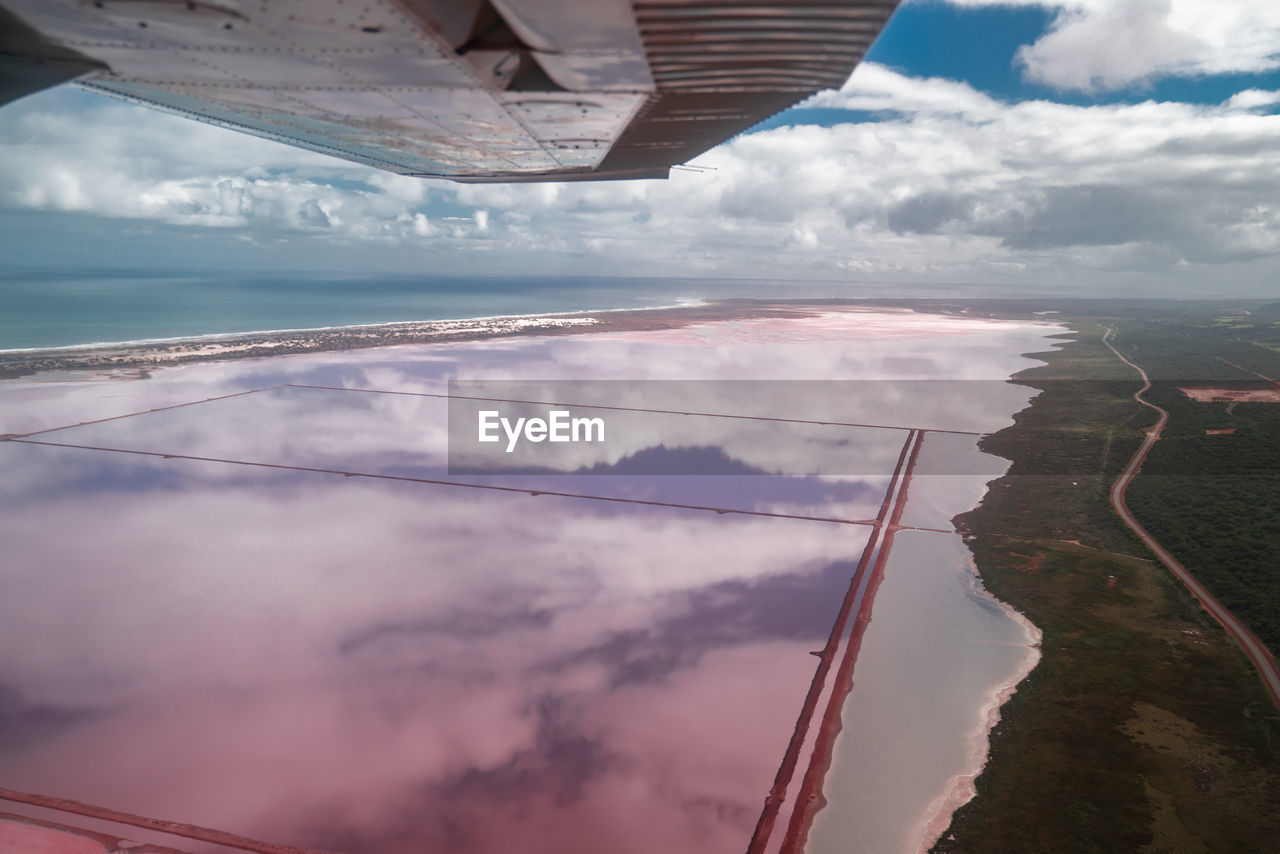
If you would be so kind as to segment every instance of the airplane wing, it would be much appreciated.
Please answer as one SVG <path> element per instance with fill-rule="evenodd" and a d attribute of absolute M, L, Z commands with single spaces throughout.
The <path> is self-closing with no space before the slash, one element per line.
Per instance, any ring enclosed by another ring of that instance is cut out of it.
<path fill-rule="evenodd" d="M 899 0 L 774 0 L 770 3 L 709 0 L 118 0 L 0 0 L 0 103 L 71 78 L 82 88 L 401 174 L 472 182 L 549 181 L 666 177 L 670 166 L 684 162 L 815 92 L 842 85 L 891 15 Z"/>

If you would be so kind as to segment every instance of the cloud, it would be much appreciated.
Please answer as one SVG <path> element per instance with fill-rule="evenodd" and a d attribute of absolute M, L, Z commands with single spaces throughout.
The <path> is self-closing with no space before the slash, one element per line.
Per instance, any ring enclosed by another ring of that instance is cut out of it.
<path fill-rule="evenodd" d="M 924 193 L 904 200 L 888 210 L 887 224 L 894 233 L 935 233 L 948 224 L 969 219 L 972 209 L 972 201 L 961 196 L 938 193 Z"/>
<path fill-rule="evenodd" d="M 327 214 L 320 206 L 315 198 L 306 201 L 299 208 L 297 214 L 298 221 L 304 225 L 322 228 L 330 228 L 331 222 Z"/>
<path fill-rule="evenodd" d="M 86 213 L 98 216 L 158 222 L 172 225 L 245 230 L 264 240 L 322 229 L 351 240 L 392 242 L 433 232 L 432 225 L 418 208 L 429 201 L 431 183 L 380 172 L 290 147 L 64 88 L 48 92 L 7 108 L 0 141 L 5 150 L 5 162 L 0 169 L 0 204 L 20 209 Z M 483 214 L 469 228 L 448 230 L 450 236 L 461 237 L 485 231 Z"/>
<path fill-rule="evenodd" d="M 248 246 L 279 266 L 306 267 L 329 257 L 367 267 L 492 274 L 546 273 L 827 278 L 850 276 L 885 281 L 1100 281 L 1108 275 L 1134 289 L 1224 282 L 1221 264 L 1262 264 L 1233 272 L 1246 288 L 1260 289 L 1280 264 L 1276 224 L 1280 209 L 1280 116 L 1273 115 L 1280 93 L 1250 88 L 1214 106 L 1167 102 L 1078 106 L 1045 101 L 1003 102 L 959 81 L 912 76 L 865 62 L 839 91 L 820 93 L 808 105 L 852 112 L 845 123 L 782 127 L 739 137 L 697 159 L 714 171 L 673 173 L 671 180 L 571 184 L 463 185 L 399 177 L 121 104 L 57 90 L 14 104 L 1 131 L 0 204 L 14 211 L 75 212 L 134 231 L 149 223 Z M 190 128 L 191 144 L 176 144 Z M 868 110 L 880 120 L 860 121 Z"/>
<path fill-rule="evenodd" d="M 964 116 L 974 121 L 996 118 L 1005 107 L 1002 103 L 962 82 L 939 78 L 922 79 L 911 77 L 876 63 L 866 62 L 859 66 L 843 88 L 820 93 L 804 103 L 804 107 L 885 112 L 942 117 L 949 116 Z"/>
<path fill-rule="evenodd" d="M 1147 85 L 1158 78 L 1265 72 L 1280 68 L 1280 6 L 1270 0 L 1218 0 L 1212 4 L 1196 0 L 949 0 L 958 6 L 1041 6 L 1055 14 L 1049 30 L 1035 42 L 1020 49 L 1016 58 L 1029 79 L 1061 90 L 1095 92 Z"/>
<path fill-rule="evenodd" d="M 1267 233 L 1277 215 L 1275 170 L 1280 164 L 1280 148 L 1273 144 L 1280 120 L 1264 110 L 1280 99 L 1280 93 L 1247 90 L 1216 106 L 1150 102 L 1133 105 L 1072 106 L 1039 100 L 1004 104 L 955 81 L 912 78 L 875 65 L 863 65 L 842 90 L 816 96 L 809 105 L 829 108 L 891 110 L 897 114 L 882 122 L 821 129 L 792 129 L 793 142 L 809 134 L 807 161 L 825 160 L 826 188 L 806 187 L 804 197 L 814 208 L 839 208 L 853 229 L 886 227 L 892 235 L 941 236 L 978 247 L 987 259 L 1033 260 L 1044 252 L 1065 248 L 1146 245 L 1177 261 L 1214 264 L 1276 254 L 1278 244 Z M 781 181 L 754 190 L 755 198 L 771 198 L 775 212 L 786 189 Z M 730 145 L 730 153 L 744 153 L 754 137 Z M 982 236 L 997 239 L 997 245 L 978 246 Z"/>

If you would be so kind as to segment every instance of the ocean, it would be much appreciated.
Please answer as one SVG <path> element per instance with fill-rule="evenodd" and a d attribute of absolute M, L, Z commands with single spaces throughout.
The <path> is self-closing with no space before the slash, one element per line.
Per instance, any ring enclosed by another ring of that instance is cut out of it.
<path fill-rule="evenodd" d="M 998 286 L 877 284 L 836 282 L 681 278 L 541 277 L 431 277 L 422 275 L 284 274 L 133 272 L 0 271 L 0 350 L 36 349 L 248 332 L 611 309 L 637 309 L 676 305 L 716 298 L 804 298 L 1018 296 L 1017 290 Z"/>

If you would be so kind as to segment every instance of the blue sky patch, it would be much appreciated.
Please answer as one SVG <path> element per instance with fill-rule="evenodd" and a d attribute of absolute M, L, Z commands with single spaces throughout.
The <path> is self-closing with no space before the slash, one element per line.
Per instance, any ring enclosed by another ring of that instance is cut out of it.
<path fill-rule="evenodd" d="M 1044 97 L 1050 90 L 1029 94 L 1026 89 L 1043 89 L 1025 83 L 1015 63 L 1017 49 L 1036 40 L 1048 29 L 1052 17 L 1045 9 L 1005 7 L 962 8 L 943 3 L 909 3 L 899 7 L 865 59 L 916 77 L 941 77 L 966 83 L 974 88 L 1005 100 L 1022 100 L 1031 97 Z"/>
<path fill-rule="evenodd" d="M 1137 85 L 1118 90 L 1089 93 L 1060 90 L 1027 80 L 1017 62 L 1017 50 L 1036 41 L 1049 30 L 1055 15 L 1041 7 L 959 7 L 943 2 L 919 2 L 902 4 L 865 58 L 912 77 L 937 77 L 958 81 L 1005 102 L 1041 100 L 1080 106 L 1107 104 L 1133 104 L 1149 101 L 1219 104 L 1243 89 L 1280 89 L 1280 70 L 1262 74 L 1240 73 L 1191 77 L 1165 77 L 1146 85 Z M 750 132 L 795 125 L 833 126 L 837 124 L 878 121 L 898 116 L 894 113 L 796 107 L 783 112 L 753 127 Z"/>

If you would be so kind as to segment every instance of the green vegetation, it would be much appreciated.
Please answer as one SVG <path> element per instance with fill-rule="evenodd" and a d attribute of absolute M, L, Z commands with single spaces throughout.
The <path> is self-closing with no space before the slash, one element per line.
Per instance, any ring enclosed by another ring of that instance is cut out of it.
<path fill-rule="evenodd" d="M 1245 326 L 1228 328 L 1192 317 L 1130 321 L 1119 326 L 1115 346 L 1146 369 L 1154 382 L 1146 398 L 1169 411 L 1169 422 L 1128 493 L 1128 505 L 1138 520 L 1275 653 L 1280 651 L 1280 403 L 1200 403 L 1178 392 L 1178 386 L 1207 385 L 1241 389 L 1266 387 L 1265 377 L 1280 378 L 1280 354 L 1270 347 L 1280 347 L 1280 333 L 1267 318 L 1253 319 Z M 1234 430 L 1231 434 L 1207 434 L 1205 430 Z"/>
<path fill-rule="evenodd" d="M 1037 355 L 1050 363 L 1021 373 L 1017 381 L 1043 390 L 1014 426 L 984 439 L 983 449 L 1013 460 L 1009 474 L 995 483 L 980 508 L 959 517 L 989 590 L 1027 615 L 1043 631 L 1042 662 L 1004 708 L 988 766 L 977 781 L 978 797 L 959 811 L 936 852 L 1252 852 L 1273 850 L 1280 833 L 1280 716 L 1243 653 L 1121 523 L 1109 506 L 1108 491 L 1156 415 L 1132 400 L 1140 380 L 1101 343 L 1102 324 L 1117 327 L 1116 346 L 1154 375 L 1153 399 L 1176 414 L 1129 493 L 1132 510 L 1200 578 L 1234 579 L 1212 588 L 1226 602 L 1236 593 L 1261 603 L 1248 621 L 1260 633 L 1270 626 L 1262 614 L 1280 614 L 1277 557 L 1279 404 L 1196 404 L 1172 389 L 1187 381 L 1257 385 L 1262 381 L 1215 358 L 1278 377 L 1277 353 L 1249 341 L 1273 342 L 1280 331 L 1229 304 L 1077 303 L 1034 307 L 1059 309 L 1078 333 L 1061 350 Z M 1022 306 L 966 305 L 973 313 L 1022 314 Z M 1233 435 L 1204 435 L 1224 425 L 1237 427 Z M 1213 322 L 1230 315 L 1231 326 Z"/>

